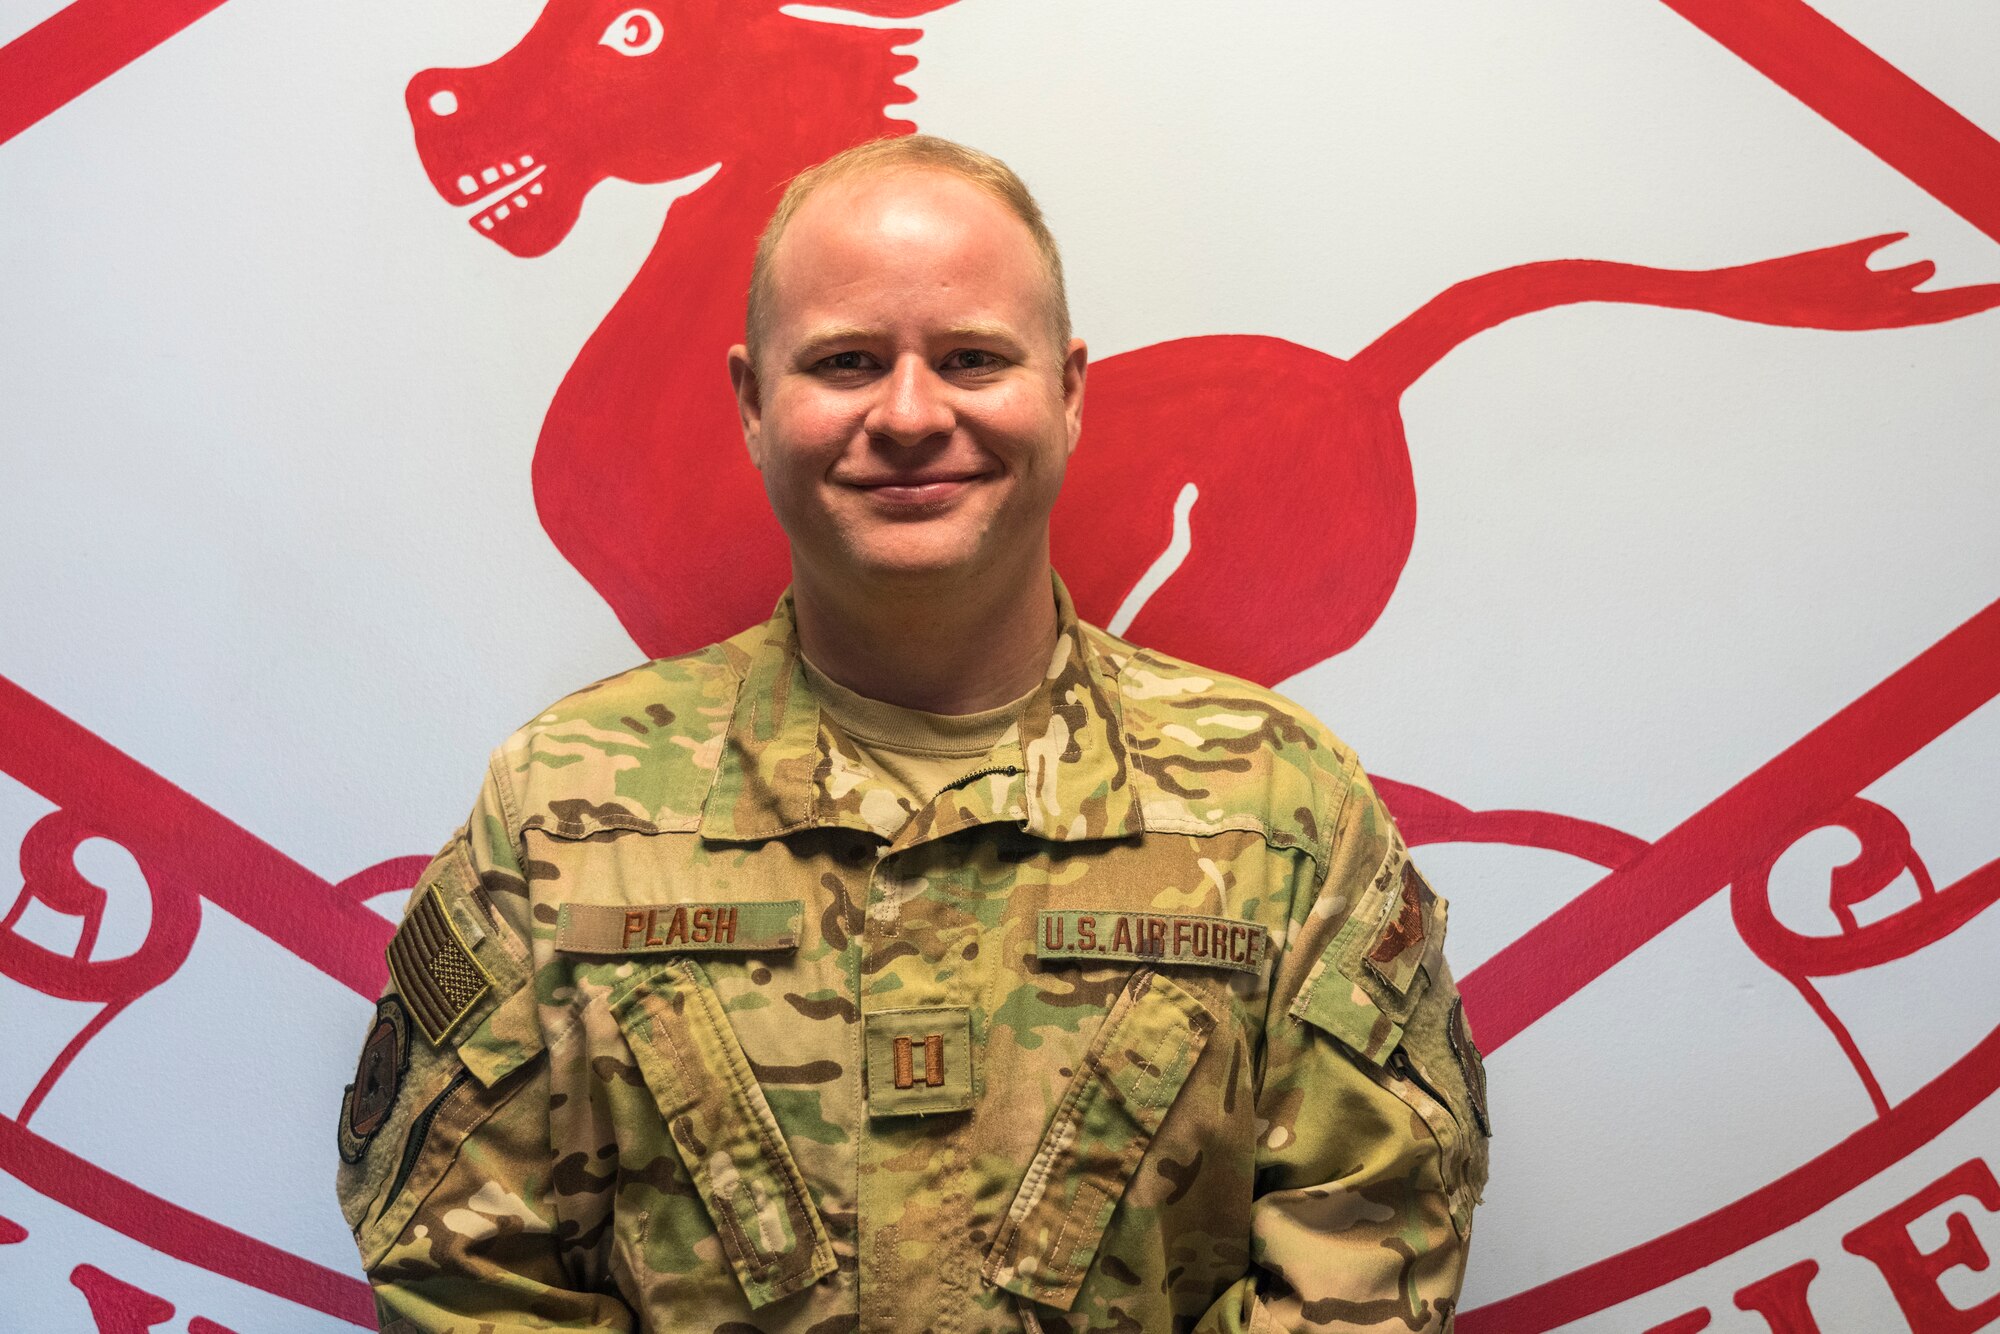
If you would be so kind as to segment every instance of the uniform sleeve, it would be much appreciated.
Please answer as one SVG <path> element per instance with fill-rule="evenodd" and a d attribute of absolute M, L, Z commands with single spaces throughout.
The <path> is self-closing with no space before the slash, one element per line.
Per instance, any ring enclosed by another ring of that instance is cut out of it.
<path fill-rule="evenodd" d="M 1474 1207 L 1486 1181 L 1488 1124 L 1483 1068 L 1443 954 L 1447 904 L 1431 892 L 1366 778 L 1354 766 L 1318 887 L 1307 910 L 1294 914 L 1290 941 L 1275 978 L 1259 1104 L 1258 1196 L 1252 1212 L 1251 1271 L 1213 1304 L 1199 1331 L 1401 1331 L 1447 1334 L 1463 1277 Z"/>
<path fill-rule="evenodd" d="M 496 756 L 471 816 L 425 869 L 388 951 L 391 975 L 340 1110 L 338 1195 L 375 1293 L 383 1334 L 497 1334 L 550 1329 L 632 1330 L 632 1314 L 616 1296 L 588 1290 L 592 1253 L 575 1245 L 580 1233 L 604 1234 L 579 1223 L 579 1199 L 557 1195 L 567 1177 L 588 1181 L 588 1173 L 565 1172 L 551 1147 L 549 1070 L 530 963 L 527 895 L 504 770 Z"/>

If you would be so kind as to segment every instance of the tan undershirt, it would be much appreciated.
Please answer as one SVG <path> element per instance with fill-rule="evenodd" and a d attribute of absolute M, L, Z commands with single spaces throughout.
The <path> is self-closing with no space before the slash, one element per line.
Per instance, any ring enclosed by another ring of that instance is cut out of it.
<path fill-rule="evenodd" d="M 937 714 L 901 707 L 861 695 L 835 682 L 801 654 L 801 662 L 809 684 L 822 709 L 859 761 L 902 808 L 900 818 L 879 806 L 880 819 L 864 800 L 864 813 L 885 837 L 954 781 L 994 763 L 1018 762 L 1018 720 L 1033 690 L 998 708 L 962 715 Z"/>

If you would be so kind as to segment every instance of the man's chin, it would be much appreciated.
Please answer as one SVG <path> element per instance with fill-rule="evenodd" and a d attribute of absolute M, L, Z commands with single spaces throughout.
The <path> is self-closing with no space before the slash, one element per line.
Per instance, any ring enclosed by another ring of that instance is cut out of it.
<path fill-rule="evenodd" d="M 921 586 L 953 584 L 978 575 L 983 566 L 975 557 L 948 554 L 922 554 L 873 559 L 858 563 L 857 573 L 870 582 L 886 586 L 904 585 Z"/>

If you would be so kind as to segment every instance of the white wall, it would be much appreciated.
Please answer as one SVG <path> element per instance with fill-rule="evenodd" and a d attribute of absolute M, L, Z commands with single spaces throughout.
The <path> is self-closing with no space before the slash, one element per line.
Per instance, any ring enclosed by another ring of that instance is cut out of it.
<path fill-rule="evenodd" d="M 535 21 L 537 0 L 325 5 L 233 0 L 0 148 L 0 676 L 326 883 L 435 847 L 464 814 L 488 747 L 547 700 L 639 657 L 611 611 L 543 533 L 528 474 L 545 409 L 580 347 L 635 274 L 687 183 L 599 185 L 561 247 L 529 262 L 488 243 L 437 198 L 416 160 L 401 90 L 417 70 L 493 60 Z M 1659 840 L 2000 597 L 2000 313 L 1870 333 L 1775 327 L 1686 310 L 1569 305 L 1479 334 L 1422 377 L 1402 401 L 1418 500 L 1415 546 L 1389 607 L 1360 644 L 1284 685 L 1358 747 L 1372 771 L 1479 809 L 1557 812 Z M 1934 288 L 2000 281 L 2000 245 L 1655 0 L 1379 5 L 1357 0 L 969 0 L 922 20 L 913 120 L 1006 156 L 1040 193 L 1068 257 L 1077 324 L 1099 358 L 1194 333 L 1268 333 L 1344 358 L 1455 282 L 1537 259 L 1602 259 L 1705 270 L 1906 231 L 1874 264 L 1936 260 Z M 1733 1304 L 1746 1284 L 1812 1259 L 1811 1307 L 1826 1334 L 1905 1328 L 1889 1279 L 1841 1238 L 1971 1160 L 2000 1168 L 2000 1058 L 1965 1059 L 2000 1029 L 2000 908 L 1974 913 L 1955 933 L 1823 986 L 1892 1104 L 1881 1114 L 1823 1021 L 1740 937 L 1724 892 L 1708 897 L 1492 1052 L 1494 1169 L 1460 1328 L 1635 1331 L 1707 1307 L 1722 1334 L 1781 1328 Z M 332 1122 L 371 1001 L 210 900 L 185 963 L 92 1038 L 25 1117 L 35 1087 L 99 1008 L 0 971 L 0 1221 L 0 1331 L 96 1329 L 72 1273 L 89 1265 L 173 1305 L 173 1331 L 199 1316 L 243 1333 L 353 1327 L 296 1296 L 355 1266 L 330 1190 Z M 1940 890 L 2000 856 L 2000 704 L 1985 703 L 1853 791 L 1895 811 Z M 1451 954 L 1465 979 L 1606 873 L 1563 853 L 1453 840 L 1418 854 L 1452 905 Z M 2000 134 L 2000 11 L 1975 1 L 1820 0 L 1818 7 L 1988 131 Z M 117 1181 L 307 1262 L 273 1294 L 144 1244 L 200 1231 L 111 1184 Z M 1824 830 L 1782 858 L 1771 882 L 1780 921 L 1831 935 L 1827 873 L 1858 845 Z M 150 915 L 142 872 L 100 841 L 80 867 L 111 895 L 96 960 L 137 949 Z M 57 806 L 15 733 L 0 739 L 0 852 Z M 1688 1236 L 1747 1229 L 1684 1275 L 1629 1258 L 1653 1239 L 1732 1207 Z M 1964 1198 L 1912 1225 L 1916 1251 L 1941 1247 L 1953 1210 L 2000 1256 L 2000 1211 Z M 79 929 L 37 900 L 7 929 L 67 955 Z M 1748 1196 L 1805 1170 L 1827 1187 L 1796 1221 Z M 1962 1264 L 1937 1281 L 1958 1308 L 1994 1299 L 2000 1268 Z M 1976 660 L 1946 673 L 1980 702 L 2000 685 Z M 0 42 L 56 7 L 0 10 Z M 1859 911 L 1864 921 L 1902 906 L 1908 879 Z M 182 874 L 201 883 L 205 845 L 190 833 Z M 0 856 L 0 918 L 23 882 Z M 77 749 L 71 775 L 85 788 L 104 761 Z"/>

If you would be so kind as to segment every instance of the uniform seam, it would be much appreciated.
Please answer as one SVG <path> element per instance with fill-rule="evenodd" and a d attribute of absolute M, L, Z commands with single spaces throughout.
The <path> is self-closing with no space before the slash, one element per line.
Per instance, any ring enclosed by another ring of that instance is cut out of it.
<path fill-rule="evenodd" d="M 1101 1065 L 1093 1063 L 1087 1050 L 1037 1149 L 1015 1198 L 1017 1203 L 1024 1199 L 1028 1202 L 1017 1215 L 1011 1205 L 994 1245 L 988 1267 L 995 1263 L 1017 1270 L 1023 1227 L 1045 1198 L 1057 1159 L 1064 1153 L 1063 1141 L 1076 1133 L 1101 1076 Z M 1107 1015 L 1105 1023 L 1111 1023 L 1112 1015 Z"/>
<path fill-rule="evenodd" d="M 488 768 L 501 804 L 504 826 L 508 829 L 509 842 L 515 853 L 518 866 L 526 861 L 525 839 L 526 825 L 520 815 L 520 807 L 513 791 L 511 782 L 501 762 L 503 751 L 497 748 L 489 757 Z"/>
<path fill-rule="evenodd" d="M 734 680 L 734 687 L 731 693 L 727 718 L 722 734 L 723 746 L 704 792 L 694 828 L 699 829 L 707 816 L 709 804 L 715 797 L 730 747 L 730 738 L 733 731 L 737 710 L 742 701 L 742 695 L 749 671 L 737 672 L 733 663 L 731 669 Z"/>
<path fill-rule="evenodd" d="M 1146 832 L 1172 833 L 1198 837 L 1210 837 L 1231 832 L 1255 833 L 1270 847 L 1285 851 L 1303 852 L 1319 866 L 1325 866 L 1326 854 L 1309 840 L 1288 834 L 1250 816 L 1241 816 L 1222 821 L 1189 820 L 1169 816 L 1157 818 L 1147 817 Z"/>
<path fill-rule="evenodd" d="M 1332 971 L 1328 954 L 1340 934 L 1336 931 L 1320 958 L 1316 959 L 1286 1012 L 1294 1016 L 1301 1016 L 1310 1005 L 1327 972 Z M 1330 873 L 1330 860 L 1320 863 L 1310 896 L 1312 902 L 1316 904 L 1324 892 Z M 1291 948 L 1288 940 L 1281 951 L 1274 951 L 1273 978 L 1281 965 L 1278 961 L 1280 956 L 1289 956 Z M 1359 905 L 1349 905 L 1349 914 Z M 1268 1030 L 1269 1015 L 1267 1006 L 1266 1025 Z M 1257 1095 L 1261 1096 L 1261 1078 Z"/>
<path fill-rule="evenodd" d="M 1181 1069 L 1193 1039 L 1192 1028 L 1183 1028 L 1178 1035 L 1178 1042 L 1174 1045 L 1172 1059 L 1166 1063 L 1156 1063 L 1156 1073 L 1150 1077 L 1152 1085 L 1151 1096 L 1146 1099 L 1146 1105 L 1155 1109 L 1163 1109 L 1171 1106 L 1192 1070 L 1184 1070 L 1180 1081 L 1170 1081 L 1168 1077 L 1170 1072 Z M 1172 1082 L 1172 1095 L 1166 1091 Z"/>
<path fill-rule="evenodd" d="M 1070 1233 L 1087 1193 L 1094 1192 L 1103 1199 L 1110 1199 L 1110 1192 L 1089 1177 L 1080 1180 L 1065 1212 L 1063 1222 L 1049 1248 L 1049 1257 L 1052 1268 L 1063 1277 L 1060 1284 L 1046 1284 L 1050 1291 L 1066 1293 L 1080 1282 L 1081 1276 L 1073 1271 L 1080 1267 L 1073 1263 L 1074 1255 L 1068 1258 L 1073 1262 L 1065 1263 L 1064 1244 Z M 1084 1234 L 1080 1234 L 1072 1250 L 1082 1248 Z"/>
<path fill-rule="evenodd" d="M 538 814 L 528 819 L 523 826 L 523 833 L 531 829 L 566 842 L 585 841 L 597 834 L 607 832 L 627 832 L 650 835 L 693 834 L 699 832 L 699 817 L 685 822 L 665 823 L 638 818 L 594 820 L 590 822 L 549 821 Z"/>
<path fill-rule="evenodd" d="M 1356 797 L 1365 780 L 1357 753 L 1350 752 L 1341 767 L 1341 776 L 1344 780 L 1339 804 L 1331 813 L 1331 818 L 1322 826 L 1326 831 L 1324 837 L 1325 861 L 1331 863 L 1332 849 L 1338 846 L 1338 835 L 1349 811 L 1356 806 Z"/>

